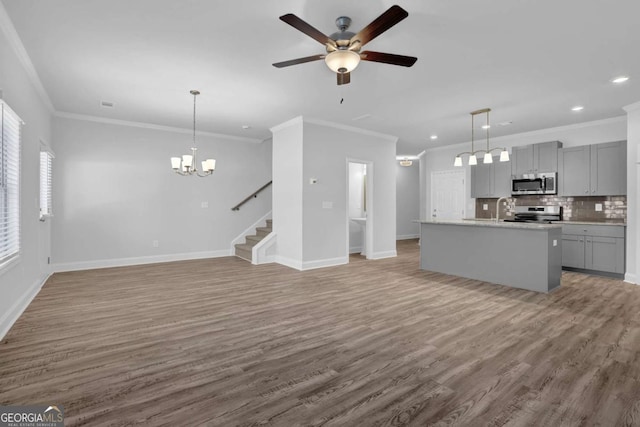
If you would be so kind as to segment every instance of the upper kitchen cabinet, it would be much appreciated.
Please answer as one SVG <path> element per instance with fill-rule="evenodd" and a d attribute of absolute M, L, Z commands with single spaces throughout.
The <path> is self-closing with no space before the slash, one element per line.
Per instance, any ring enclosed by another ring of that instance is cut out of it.
<path fill-rule="evenodd" d="M 626 195 L 626 140 L 614 142 L 560 149 L 559 158 L 559 195 L 566 196 L 591 196 Z"/>
<path fill-rule="evenodd" d="M 592 145 L 590 153 L 591 157 L 590 166 L 590 185 L 591 195 L 622 195 L 626 194 L 626 141 L 615 142 Z"/>
<path fill-rule="evenodd" d="M 476 198 L 496 198 L 510 195 L 510 177 L 511 167 L 509 162 L 500 162 L 497 155 L 491 164 L 485 164 L 481 162 L 475 166 L 471 166 L 471 197 Z"/>
<path fill-rule="evenodd" d="M 548 142 L 516 147 L 512 148 L 511 169 L 511 174 L 518 176 L 525 174 L 529 174 L 541 172 L 556 172 L 558 169 L 558 150 L 562 147 L 562 143 L 557 140 Z"/>

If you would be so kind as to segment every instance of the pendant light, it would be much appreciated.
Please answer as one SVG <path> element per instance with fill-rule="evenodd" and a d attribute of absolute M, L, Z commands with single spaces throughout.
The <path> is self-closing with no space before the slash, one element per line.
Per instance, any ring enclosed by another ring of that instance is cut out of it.
<path fill-rule="evenodd" d="M 216 164 L 216 160 L 211 158 L 201 161 L 202 173 L 198 170 L 197 165 L 196 150 L 197 152 L 196 141 L 196 97 L 201 93 L 197 90 L 191 90 L 190 93 L 194 96 L 193 117 L 193 145 L 191 148 L 191 154 L 186 154 L 181 157 L 171 157 L 171 162 L 172 168 L 178 175 L 187 176 L 195 175 L 199 177 L 203 177 L 211 175 L 215 169 Z"/>
<path fill-rule="evenodd" d="M 509 161 L 509 154 L 506 148 L 497 148 L 489 149 L 489 128 L 490 130 L 489 116 L 490 108 L 486 108 L 471 112 L 471 143 L 472 147 L 470 152 L 464 152 L 457 154 L 454 160 L 454 167 L 460 167 L 463 165 L 462 156 L 469 153 L 468 165 L 472 166 L 477 165 L 477 158 L 476 154 L 484 153 L 483 158 L 483 163 L 488 164 L 493 163 L 492 151 L 501 150 L 499 161 L 504 162 Z M 474 150 L 475 134 L 474 117 L 480 114 L 486 114 L 486 120 L 485 125 L 481 126 L 486 130 L 486 150 Z"/>

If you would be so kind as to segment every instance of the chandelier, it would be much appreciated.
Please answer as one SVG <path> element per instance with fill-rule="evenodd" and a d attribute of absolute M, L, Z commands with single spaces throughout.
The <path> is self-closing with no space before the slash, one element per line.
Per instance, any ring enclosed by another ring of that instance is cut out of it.
<path fill-rule="evenodd" d="M 206 159 L 201 162 L 202 169 L 202 173 L 198 170 L 197 166 L 196 151 L 197 153 L 196 140 L 196 97 L 201 93 L 197 90 L 191 90 L 190 93 L 194 96 L 193 117 L 193 145 L 191 148 L 191 154 L 186 154 L 181 157 L 171 157 L 171 161 L 172 169 L 178 174 L 184 176 L 196 175 L 199 177 L 203 177 L 211 175 L 215 169 L 216 161 L 215 159 Z"/>
<path fill-rule="evenodd" d="M 477 159 L 476 154 L 480 153 L 484 153 L 483 160 L 483 164 L 493 163 L 492 152 L 497 150 L 501 150 L 499 161 L 504 162 L 509 161 L 509 154 L 506 148 L 497 148 L 489 149 L 489 130 L 490 126 L 489 121 L 489 116 L 490 108 L 486 108 L 471 112 L 472 123 L 471 124 L 471 151 L 457 154 L 454 161 L 454 167 L 461 167 L 463 164 L 462 159 L 462 155 L 469 154 L 468 164 L 472 166 L 477 164 Z M 480 114 L 486 114 L 486 123 L 481 127 L 486 130 L 486 150 L 474 150 L 475 129 L 474 124 L 474 117 Z"/>

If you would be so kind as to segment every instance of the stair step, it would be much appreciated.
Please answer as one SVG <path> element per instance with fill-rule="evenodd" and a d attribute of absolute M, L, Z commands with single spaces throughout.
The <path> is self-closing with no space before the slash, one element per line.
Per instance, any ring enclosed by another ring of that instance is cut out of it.
<path fill-rule="evenodd" d="M 235 255 L 239 257 L 248 261 L 252 261 L 252 247 L 251 245 L 243 244 L 236 244 L 235 247 Z"/>
<path fill-rule="evenodd" d="M 267 226 L 268 228 L 272 228 L 272 221 L 274 220 L 270 219 L 268 219 L 266 220 Z"/>
<path fill-rule="evenodd" d="M 245 238 L 246 242 L 244 243 L 251 246 L 254 246 L 264 238 L 264 236 L 252 235 L 245 236 Z"/>
<path fill-rule="evenodd" d="M 256 232 L 257 236 L 265 237 L 266 236 L 272 232 L 272 229 L 269 227 L 256 227 Z"/>

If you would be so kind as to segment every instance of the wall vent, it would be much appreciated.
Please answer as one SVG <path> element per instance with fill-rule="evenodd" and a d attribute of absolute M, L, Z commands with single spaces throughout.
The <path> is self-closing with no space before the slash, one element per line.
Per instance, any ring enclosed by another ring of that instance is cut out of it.
<path fill-rule="evenodd" d="M 106 108 L 114 108 L 115 104 L 113 102 L 105 101 L 101 101 L 100 104 L 101 107 Z"/>

